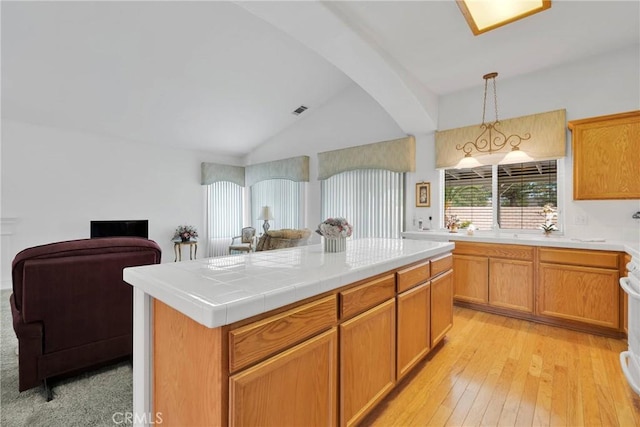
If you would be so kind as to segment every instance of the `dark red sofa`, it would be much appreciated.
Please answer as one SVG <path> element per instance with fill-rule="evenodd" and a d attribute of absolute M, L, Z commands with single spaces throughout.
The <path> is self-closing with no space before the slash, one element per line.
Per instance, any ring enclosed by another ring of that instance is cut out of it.
<path fill-rule="evenodd" d="M 123 267 L 161 263 L 161 248 L 152 240 L 134 237 L 108 237 L 60 242 L 29 248 L 18 253 L 12 263 L 13 293 L 10 298 L 13 320 L 13 326 L 19 342 L 19 390 L 24 391 L 44 383 L 48 398 L 52 398 L 46 379 L 75 374 L 96 366 L 131 356 L 133 335 L 133 288 L 122 280 Z"/>

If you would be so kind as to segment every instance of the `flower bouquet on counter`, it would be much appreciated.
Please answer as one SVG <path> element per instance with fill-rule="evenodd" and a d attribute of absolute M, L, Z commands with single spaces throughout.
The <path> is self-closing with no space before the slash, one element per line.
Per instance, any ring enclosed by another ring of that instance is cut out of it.
<path fill-rule="evenodd" d="M 329 253 L 344 252 L 346 249 L 346 238 L 352 236 L 353 227 L 345 218 L 337 217 L 335 218 L 329 218 L 318 225 L 317 233 L 324 237 L 324 251 Z"/>
<path fill-rule="evenodd" d="M 177 227 L 174 233 L 173 240 L 178 240 L 179 239 L 184 242 L 189 241 L 198 237 L 198 233 L 195 227 L 188 225 L 182 225 Z"/>
<path fill-rule="evenodd" d="M 336 239 L 349 237 L 352 235 L 353 229 L 352 225 L 344 218 L 337 217 L 335 218 L 329 218 L 319 224 L 316 233 L 328 239 Z"/>

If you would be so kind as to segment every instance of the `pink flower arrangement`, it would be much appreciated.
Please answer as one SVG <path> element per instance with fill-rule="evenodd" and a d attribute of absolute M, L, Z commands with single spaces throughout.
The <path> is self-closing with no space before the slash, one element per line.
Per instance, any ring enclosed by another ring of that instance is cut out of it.
<path fill-rule="evenodd" d="M 335 218 L 329 218 L 319 224 L 316 233 L 330 239 L 344 238 L 352 236 L 353 228 L 345 218 L 337 217 Z"/>

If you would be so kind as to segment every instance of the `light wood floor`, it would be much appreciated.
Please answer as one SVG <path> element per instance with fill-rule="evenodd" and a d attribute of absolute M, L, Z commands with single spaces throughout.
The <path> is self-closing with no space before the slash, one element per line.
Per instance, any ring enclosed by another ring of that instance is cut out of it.
<path fill-rule="evenodd" d="M 626 341 L 586 334 L 456 307 L 454 311 L 454 326 L 448 334 L 443 346 L 419 365 L 363 422 L 362 426 L 472 426 L 479 425 L 524 426 L 640 426 L 640 397 L 634 393 L 626 383 L 619 364 L 619 353 L 626 349 Z"/>

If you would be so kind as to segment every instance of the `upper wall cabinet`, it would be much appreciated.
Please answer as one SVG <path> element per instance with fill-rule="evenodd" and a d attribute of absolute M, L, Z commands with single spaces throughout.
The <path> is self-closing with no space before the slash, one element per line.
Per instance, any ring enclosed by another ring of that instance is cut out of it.
<path fill-rule="evenodd" d="M 572 132 L 573 166 L 573 190 L 574 200 L 621 199 L 640 199 L 640 111 L 631 112 L 572 121 L 567 124 Z"/>

